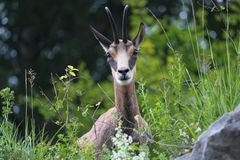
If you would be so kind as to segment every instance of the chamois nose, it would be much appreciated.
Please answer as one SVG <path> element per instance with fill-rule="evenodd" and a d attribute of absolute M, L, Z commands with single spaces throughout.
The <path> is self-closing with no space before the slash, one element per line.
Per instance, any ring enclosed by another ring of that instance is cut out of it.
<path fill-rule="evenodd" d="M 123 75 L 126 75 L 129 71 L 129 69 L 127 68 L 122 68 L 117 71 Z"/>

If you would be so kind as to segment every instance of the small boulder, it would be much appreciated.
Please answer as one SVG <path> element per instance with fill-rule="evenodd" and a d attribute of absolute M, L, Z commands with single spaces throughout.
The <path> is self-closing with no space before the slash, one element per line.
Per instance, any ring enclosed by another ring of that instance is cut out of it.
<path fill-rule="evenodd" d="M 240 160 L 240 105 L 238 105 L 238 106 L 234 111 L 227 113 L 226 113 L 220 118 L 209 126 L 209 127 L 206 131 L 202 133 L 193 147 L 193 149 L 191 153 L 182 156 L 174 159 L 175 160 Z"/>

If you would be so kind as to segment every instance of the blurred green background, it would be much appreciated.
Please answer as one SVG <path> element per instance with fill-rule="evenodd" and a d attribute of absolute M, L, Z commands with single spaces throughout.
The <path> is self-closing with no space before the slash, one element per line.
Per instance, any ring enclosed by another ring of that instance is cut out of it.
<path fill-rule="evenodd" d="M 37 130 L 41 130 L 45 123 L 47 133 L 54 134 L 59 127 L 56 123 L 59 115 L 51 109 L 52 104 L 49 102 L 55 103 L 57 97 L 54 91 L 54 85 L 52 85 L 51 74 L 53 75 L 54 83 L 57 87 L 58 97 L 64 96 L 64 86 L 57 82 L 58 76 L 64 75 L 66 66 L 70 64 L 79 69 L 78 78 L 73 81 L 68 97 L 71 116 L 86 125 L 79 132 L 79 136 L 89 129 L 96 117 L 112 106 L 113 94 L 113 89 L 110 71 L 103 51 L 89 29 L 89 25 L 93 25 L 98 30 L 111 39 L 110 27 L 104 7 L 108 6 L 116 20 L 120 32 L 123 7 L 127 3 L 130 7 L 128 19 L 130 38 L 136 34 L 140 22 L 144 22 L 146 26 L 146 35 L 142 45 L 137 64 L 137 81 L 143 82 L 148 90 L 148 106 L 154 105 L 154 99 L 165 85 L 163 81 L 167 78 L 173 64 L 178 63 L 174 55 L 181 55 L 182 63 L 186 66 L 193 77 L 193 79 L 213 69 L 211 51 L 214 50 L 214 57 L 219 67 L 224 66 L 224 60 L 226 56 L 226 16 L 230 15 L 229 32 L 231 39 L 229 45 L 230 52 L 235 51 L 236 45 L 239 40 L 240 12 L 240 0 L 229 0 L 228 14 L 226 14 L 226 0 L 207 0 L 203 1 L 197 0 L 192 1 L 188 0 L 127 0 L 123 1 L 111 0 L 20 0 L 1 0 L 0 5 L 0 89 L 8 86 L 15 91 L 15 97 L 16 101 L 12 109 L 11 120 L 21 129 L 25 128 L 24 124 L 26 97 L 26 78 L 34 76 L 28 72 L 32 69 L 36 74 L 32 86 L 28 84 L 28 98 L 32 89 L 33 101 L 33 111 Z M 147 8 L 159 19 L 164 29 L 157 22 Z M 142 104 L 143 114 L 148 109 Z M 30 106 L 27 113 L 31 115 L 32 110 Z M 65 116 L 63 111 L 61 115 Z M 66 102 L 62 102 L 64 106 Z"/>

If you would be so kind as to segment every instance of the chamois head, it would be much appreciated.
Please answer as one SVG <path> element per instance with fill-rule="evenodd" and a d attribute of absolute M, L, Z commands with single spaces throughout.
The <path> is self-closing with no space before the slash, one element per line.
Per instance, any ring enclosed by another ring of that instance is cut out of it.
<path fill-rule="evenodd" d="M 136 63 L 139 46 L 143 39 L 144 35 L 144 24 L 140 23 L 139 29 L 137 34 L 133 40 L 129 40 L 128 38 L 127 31 L 127 16 L 128 6 L 126 5 L 124 9 L 122 23 L 122 39 L 119 39 L 118 37 L 116 25 L 113 17 L 108 7 L 104 7 L 107 13 L 108 18 L 110 22 L 113 35 L 113 41 L 111 41 L 92 27 L 91 25 L 90 28 L 94 35 L 96 39 L 97 39 L 104 50 L 106 52 L 107 60 L 111 68 L 113 77 L 117 84 L 122 85 L 127 85 L 133 81 L 134 81 L 136 72 Z"/>

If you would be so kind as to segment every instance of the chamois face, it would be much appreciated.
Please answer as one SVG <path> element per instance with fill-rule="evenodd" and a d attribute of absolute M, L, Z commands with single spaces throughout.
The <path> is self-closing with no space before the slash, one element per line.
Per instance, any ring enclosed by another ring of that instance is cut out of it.
<path fill-rule="evenodd" d="M 108 49 L 107 54 L 106 52 L 108 58 L 107 59 L 108 62 L 111 67 L 113 77 L 116 82 L 120 85 L 127 85 L 133 81 L 135 77 L 136 67 L 137 54 L 138 50 L 133 44 L 130 40 L 126 43 L 125 43 L 121 40 L 119 40 L 119 44 L 111 44 L 109 48 Z"/>
<path fill-rule="evenodd" d="M 123 39 L 118 39 L 116 27 L 114 20 L 111 14 L 111 13 L 107 7 L 105 8 L 107 12 L 109 18 L 113 33 L 113 37 L 114 41 L 113 42 L 111 41 L 93 28 L 91 25 L 90 28 L 94 35 L 96 39 L 97 39 L 104 50 L 106 54 L 107 58 L 107 60 L 111 68 L 113 77 L 115 82 L 119 85 L 127 85 L 131 83 L 131 82 L 135 80 L 136 68 L 136 63 L 139 46 L 143 39 L 144 35 L 144 25 L 142 22 L 140 25 L 138 33 L 132 41 L 127 39 L 127 29 L 126 31 L 127 26 L 126 22 L 127 22 L 126 18 L 128 6 L 125 6 L 123 16 Z"/>

